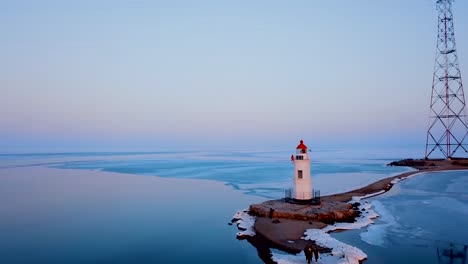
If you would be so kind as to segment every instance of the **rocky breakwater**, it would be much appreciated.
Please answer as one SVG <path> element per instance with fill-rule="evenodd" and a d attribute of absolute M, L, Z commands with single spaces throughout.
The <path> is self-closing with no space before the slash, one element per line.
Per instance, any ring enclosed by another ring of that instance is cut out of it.
<path fill-rule="evenodd" d="M 305 205 L 288 203 L 283 200 L 273 200 L 264 202 L 260 204 L 251 204 L 248 210 L 250 215 L 255 216 L 255 221 L 253 228 L 256 234 L 273 247 L 292 253 L 298 253 L 302 251 L 306 245 L 314 244 L 313 241 L 304 240 L 304 232 L 309 229 L 321 229 L 329 225 L 341 222 L 352 223 L 361 213 L 357 205 L 331 199 L 327 199 L 319 205 Z M 329 252 L 330 249 L 314 245 L 317 248 L 322 252 Z"/>
<path fill-rule="evenodd" d="M 271 200 L 263 203 L 250 205 L 249 212 L 253 215 L 259 217 L 265 217 L 279 219 L 288 219 L 306 221 L 316 221 L 328 224 L 332 224 L 336 222 L 353 222 L 356 217 L 359 216 L 359 211 L 352 204 L 335 201 L 325 201 L 318 205 L 304 205 L 288 203 L 283 200 Z"/>

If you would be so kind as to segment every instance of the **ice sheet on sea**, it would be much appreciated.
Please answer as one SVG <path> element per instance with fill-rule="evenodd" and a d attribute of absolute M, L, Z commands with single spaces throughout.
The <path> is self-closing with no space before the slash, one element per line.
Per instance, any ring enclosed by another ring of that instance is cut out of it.
<path fill-rule="evenodd" d="M 262 182 L 256 183 L 237 183 L 236 185 L 241 189 L 279 189 L 283 191 L 287 188 L 290 188 L 292 183 L 289 179 L 287 180 L 281 180 L 273 181 L 266 183 Z"/>
<path fill-rule="evenodd" d="M 459 214 L 464 214 L 468 216 L 468 205 L 465 203 L 461 202 L 457 199 L 460 196 L 456 196 L 458 197 L 456 198 L 450 197 L 435 197 L 431 199 L 426 201 L 426 202 L 430 203 L 432 207 L 438 207 L 442 210 L 453 211 Z"/>
<path fill-rule="evenodd" d="M 372 245 L 384 247 L 386 246 L 386 241 L 391 239 L 393 237 L 397 237 L 398 241 L 394 241 L 391 243 L 405 243 L 401 241 L 407 239 L 411 244 L 418 243 L 424 246 L 430 246 L 431 242 L 428 245 L 428 240 L 433 241 L 434 235 L 420 227 L 406 225 L 399 222 L 397 217 L 394 216 L 381 201 L 376 200 L 371 202 L 374 208 L 380 215 L 381 222 L 377 225 L 372 225 L 364 232 L 360 234 L 361 240 Z M 442 201 L 442 204 L 446 205 L 448 201 Z"/>
<path fill-rule="evenodd" d="M 233 217 L 233 221 L 237 223 L 237 227 L 242 231 L 240 231 L 236 234 L 240 237 L 245 236 L 254 236 L 255 234 L 254 227 L 253 229 L 255 222 L 255 217 L 250 215 L 248 212 L 248 209 L 243 209 L 245 210 L 240 210 L 236 212 L 236 213 Z"/>
<path fill-rule="evenodd" d="M 365 202 L 361 204 L 360 209 L 364 208 L 365 210 L 364 216 L 368 216 L 366 218 L 367 220 L 361 218 L 356 222 L 362 224 L 362 226 L 357 228 L 365 227 L 367 222 L 369 226 L 375 222 L 372 219 L 379 217 L 379 216 L 386 221 L 386 224 L 373 225 L 368 227 L 367 231 L 360 234 L 361 240 L 367 243 L 372 245 L 383 246 L 386 233 L 386 228 L 396 224 L 395 220 L 391 213 L 386 209 L 380 201 L 375 200 L 370 203 L 369 202 Z M 381 194 L 385 192 L 384 190 L 378 192 L 359 197 L 354 197 L 350 203 L 355 202 L 361 202 L 361 200 Z M 373 206 L 374 210 L 370 210 Z"/>
<path fill-rule="evenodd" d="M 314 188 L 320 189 L 322 195 L 329 195 L 338 193 L 342 193 L 361 188 L 382 179 L 384 179 L 401 173 L 402 172 L 391 174 L 386 173 L 364 172 L 357 173 L 337 173 L 315 174 L 313 176 Z M 340 182 L 340 186 L 336 186 L 336 182 Z"/>
<path fill-rule="evenodd" d="M 291 180 L 282 180 L 280 181 L 274 181 L 267 183 L 235 183 L 236 186 L 241 190 L 245 191 L 250 194 L 253 194 L 272 199 L 276 199 L 284 196 L 284 190 L 291 187 Z"/>
<path fill-rule="evenodd" d="M 390 228 L 394 230 L 399 228 L 399 224 L 395 218 L 385 206 L 378 200 L 371 201 L 371 203 L 374 209 L 381 217 L 380 219 L 384 222 L 377 225 L 373 225 L 368 227 L 366 232 L 360 233 L 361 240 L 369 244 L 384 247 L 385 245 L 385 238 L 387 237 L 388 231 Z M 398 178 L 392 180 L 391 184 L 396 184 L 404 180 L 424 173 L 418 173 L 406 177 Z"/>
<path fill-rule="evenodd" d="M 385 207 L 379 200 L 372 201 L 372 205 L 374 209 L 381 217 L 381 219 L 386 222 L 383 224 L 373 225 L 368 227 L 367 231 L 360 234 L 361 240 L 369 244 L 383 247 L 384 245 L 385 238 L 387 234 L 387 228 L 391 226 L 395 226 L 397 224 L 396 220 L 392 214 Z"/>
<path fill-rule="evenodd" d="M 468 182 L 466 179 L 466 172 L 462 173 L 464 174 L 456 174 L 457 176 L 451 176 L 450 178 L 447 177 L 449 182 L 445 191 L 445 192 L 456 193 L 459 195 L 463 195 L 466 194 L 466 190 L 468 189 Z M 454 174 L 454 173 L 451 174 L 454 175 Z M 460 176 L 458 176 L 458 175 L 462 175 Z"/>

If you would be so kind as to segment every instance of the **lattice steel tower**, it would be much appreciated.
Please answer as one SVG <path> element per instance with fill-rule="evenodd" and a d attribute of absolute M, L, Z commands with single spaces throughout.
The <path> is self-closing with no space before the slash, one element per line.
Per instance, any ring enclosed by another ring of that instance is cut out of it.
<path fill-rule="evenodd" d="M 468 128 L 466 120 L 465 100 L 461 75 L 459 66 L 455 40 L 452 7 L 453 0 L 437 0 L 436 4 L 438 13 L 438 32 L 436 54 L 433 78 L 429 126 L 427 134 L 425 158 L 429 158 L 437 149 L 446 158 L 454 157 L 455 153 L 460 150 L 466 153 L 467 149 L 464 142 L 468 134 Z"/>

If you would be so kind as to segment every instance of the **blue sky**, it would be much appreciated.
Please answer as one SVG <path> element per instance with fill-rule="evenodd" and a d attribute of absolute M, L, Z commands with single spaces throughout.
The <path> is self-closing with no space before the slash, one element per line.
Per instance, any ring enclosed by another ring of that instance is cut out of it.
<path fill-rule="evenodd" d="M 427 126 L 437 28 L 435 0 L 353 1 L 303 1 L 2 1 L 0 11 L 0 30 L 2 37 L 0 44 L 0 152 L 127 150 L 153 150 L 173 148 L 206 148 L 223 146 L 237 148 L 286 147 L 303 137 L 311 145 L 334 146 L 342 144 L 387 145 L 421 144 L 422 152 Z M 459 57 L 463 79 L 468 79 L 468 3 L 457 0 L 454 4 L 455 27 Z"/>

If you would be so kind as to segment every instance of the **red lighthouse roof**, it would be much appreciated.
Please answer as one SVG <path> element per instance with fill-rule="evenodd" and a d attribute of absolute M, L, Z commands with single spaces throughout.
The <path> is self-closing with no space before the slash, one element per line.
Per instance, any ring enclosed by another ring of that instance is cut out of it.
<path fill-rule="evenodd" d="M 307 146 L 303 143 L 303 140 L 300 140 L 300 144 L 298 145 L 296 149 L 307 150 Z"/>

